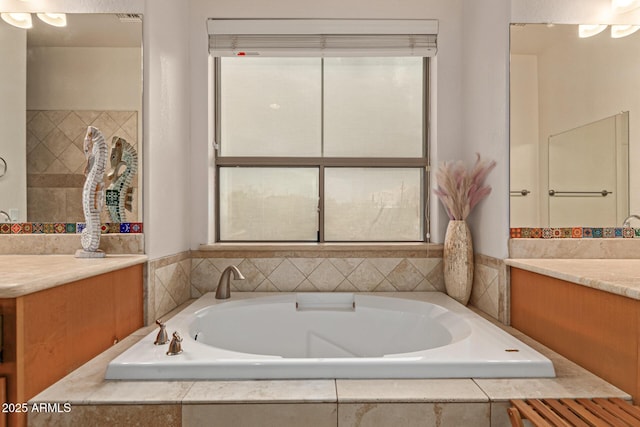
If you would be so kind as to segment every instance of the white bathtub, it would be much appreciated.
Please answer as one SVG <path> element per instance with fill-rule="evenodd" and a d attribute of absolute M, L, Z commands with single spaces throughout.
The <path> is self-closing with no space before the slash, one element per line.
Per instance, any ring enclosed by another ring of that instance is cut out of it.
<path fill-rule="evenodd" d="M 157 331 L 151 333 L 111 362 L 106 373 L 106 379 L 148 380 L 343 378 L 473 378 L 552 377 L 556 375 L 550 360 L 442 293 L 426 292 L 405 294 L 374 294 L 320 293 L 263 295 L 236 293 L 227 301 L 215 300 L 213 293 L 205 295 L 167 322 L 167 333 L 178 331 L 182 338 L 183 354 L 166 356 L 168 345 L 157 346 L 153 345 Z"/>

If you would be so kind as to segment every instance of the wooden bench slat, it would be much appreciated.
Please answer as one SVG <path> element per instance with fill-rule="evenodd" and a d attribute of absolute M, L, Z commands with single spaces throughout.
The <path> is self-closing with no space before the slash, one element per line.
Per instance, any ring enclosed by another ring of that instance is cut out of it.
<path fill-rule="evenodd" d="M 620 398 L 611 398 L 608 400 L 615 404 L 623 410 L 637 419 L 640 420 L 640 407 L 633 405 L 626 401 Z"/>
<path fill-rule="evenodd" d="M 512 425 L 512 427 L 524 427 L 523 421 L 520 415 L 520 412 L 514 407 L 509 407 L 508 409 L 507 407 L 507 412 Z M 5 426 L 0 426 L 0 427 L 4 427 Z"/>
<path fill-rule="evenodd" d="M 617 405 L 610 401 L 606 399 L 602 398 L 594 398 L 593 400 L 596 404 L 600 406 L 609 412 L 614 416 L 620 419 L 626 423 L 631 425 L 636 426 L 640 425 L 640 419 L 638 419 L 629 414 Z"/>
<path fill-rule="evenodd" d="M 599 419 L 587 409 L 572 399 L 559 399 L 563 404 L 568 407 L 576 414 L 582 418 L 586 422 L 591 424 L 595 427 L 610 427 L 609 424 Z"/>
<path fill-rule="evenodd" d="M 541 401 L 537 399 L 528 399 L 527 402 L 540 414 L 551 424 L 556 427 L 570 427 L 566 422 L 561 419 L 558 415 Z"/>
<path fill-rule="evenodd" d="M 583 406 L 602 419 L 609 423 L 615 427 L 628 427 L 628 425 L 605 410 L 590 399 L 575 399 L 579 404 Z"/>
<path fill-rule="evenodd" d="M 553 427 L 549 423 L 540 416 L 531 406 L 527 405 L 524 401 L 520 400 L 511 400 L 511 402 L 518 410 L 522 416 L 530 421 L 536 426 L 545 427 Z"/>
<path fill-rule="evenodd" d="M 556 399 L 544 399 L 543 401 L 566 419 L 572 426 L 579 427 L 591 427 L 591 425 L 587 423 L 580 418 L 576 415 L 568 408 Z"/>
<path fill-rule="evenodd" d="M 636 406 L 619 398 L 580 398 L 576 399 L 564 398 L 562 399 L 514 399 L 510 401 L 513 406 L 507 409 L 510 421 L 513 427 L 523 427 L 523 419 L 527 419 L 534 427 L 640 427 L 640 406 Z"/>

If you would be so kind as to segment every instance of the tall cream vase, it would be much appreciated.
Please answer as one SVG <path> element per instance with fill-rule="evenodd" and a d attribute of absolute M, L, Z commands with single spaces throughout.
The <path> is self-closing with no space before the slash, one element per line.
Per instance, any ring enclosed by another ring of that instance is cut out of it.
<path fill-rule="evenodd" d="M 450 220 L 447 227 L 445 236 L 443 256 L 444 272 L 444 281 L 447 294 L 462 304 L 467 305 L 471 294 L 473 279 L 474 264 L 473 257 L 473 246 L 471 232 L 465 220 Z"/>

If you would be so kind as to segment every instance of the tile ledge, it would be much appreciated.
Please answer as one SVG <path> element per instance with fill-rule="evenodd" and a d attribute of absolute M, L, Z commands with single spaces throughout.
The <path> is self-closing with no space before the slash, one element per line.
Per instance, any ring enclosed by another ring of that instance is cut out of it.
<path fill-rule="evenodd" d="M 442 250 L 443 244 L 427 243 L 323 243 L 270 243 L 225 243 L 205 244 L 199 245 L 198 250 L 204 252 L 208 251 L 212 252 L 219 251 L 289 251 L 382 251 L 387 251 L 391 250 L 398 251 L 435 250 Z"/>

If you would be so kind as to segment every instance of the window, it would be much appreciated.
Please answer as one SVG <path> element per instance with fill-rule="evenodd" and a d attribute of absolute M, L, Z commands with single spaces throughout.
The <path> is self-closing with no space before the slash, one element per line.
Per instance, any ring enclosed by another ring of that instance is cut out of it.
<path fill-rule="evenodd" d="M 219 241 L 301 241 L 306 242 L 387 241 L 425 241 L 427 223 L 425 211 L 427 190 L 427 101 L 428 57 L 246 57 L 215 58 L 216 106 L 215 128 L 218 147 L 216 159 L 216 236 Z"/>

